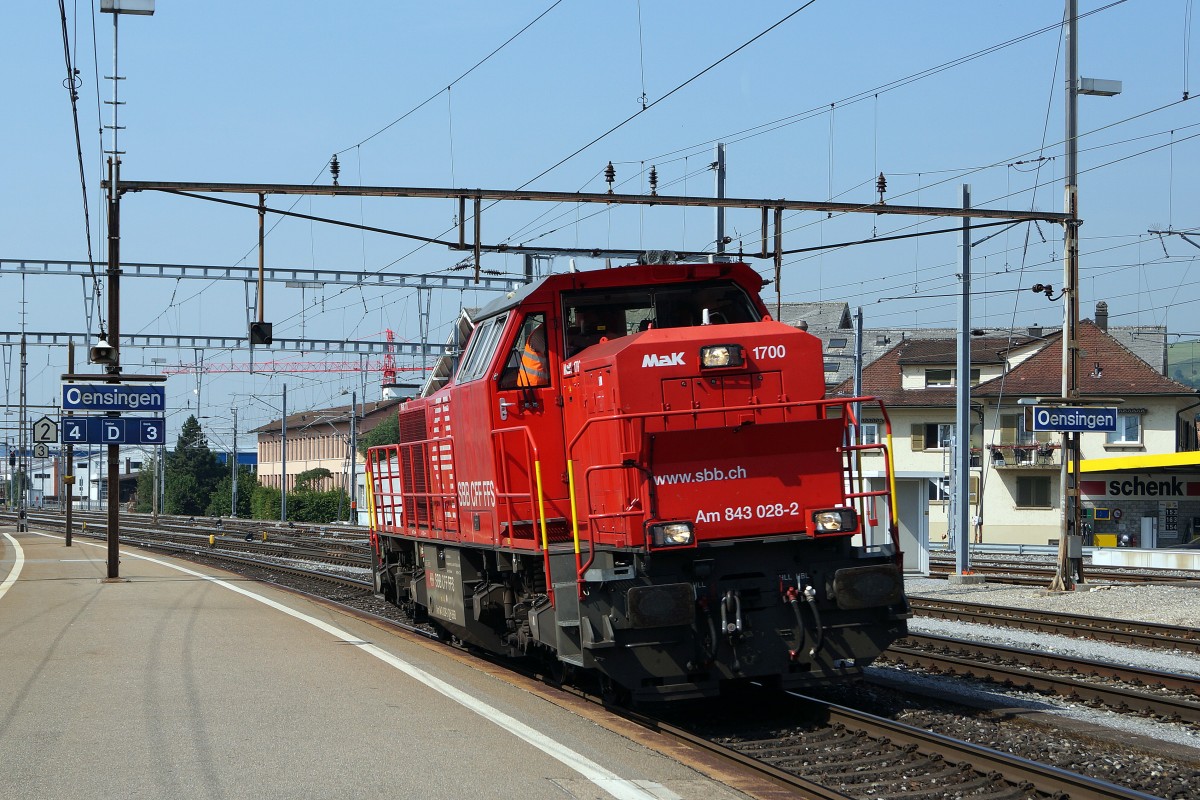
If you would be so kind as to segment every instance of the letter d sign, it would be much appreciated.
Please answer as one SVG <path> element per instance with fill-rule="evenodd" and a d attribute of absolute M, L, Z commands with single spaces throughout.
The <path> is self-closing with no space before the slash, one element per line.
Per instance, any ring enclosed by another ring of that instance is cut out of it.
<path fill-rule="evenodd" d="M 110 444 L 115 444 L 122 443 L 124 438 L 124 420 L 103 420 L 101 430 L 103 443 Z"/>

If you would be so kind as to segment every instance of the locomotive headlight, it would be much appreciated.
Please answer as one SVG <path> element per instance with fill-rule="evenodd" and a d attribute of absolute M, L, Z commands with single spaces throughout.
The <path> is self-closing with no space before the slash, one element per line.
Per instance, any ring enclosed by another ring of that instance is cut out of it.
<path fill-rule="evenodd" d="M 702 347 L 700 351 L 700 363 L 702 368 L 714 368 L 743 366 L 744 362 L 742 347 L 736 344 L 723 344 L 721 345 L 711 345 Z"/>
<path fill-rule="evenodd" d="M 826 533 L 847 532 L 856 530 L 858 526 L 857 515 L 853 509 L 845 508 L 817 511 L 813 512 L 812 517 L 816 534 Z"/>
<path fill-rule="evenodd" d="M 692 525 L 687 522 L 657 523 L 650 526 L 651 540 L 655 547 L 670 547 L 691 545 L 694 540 Z"/>

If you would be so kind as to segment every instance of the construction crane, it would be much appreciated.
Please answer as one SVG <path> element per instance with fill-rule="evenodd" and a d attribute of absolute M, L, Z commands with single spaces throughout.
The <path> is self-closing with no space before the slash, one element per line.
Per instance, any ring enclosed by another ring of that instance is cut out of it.
<path fill-rule="evenodd" d="M 161 373 L 166 375 L 197 374 L 263 373 L 355 373 L 380 372 L 383 386 L 397 384 L 397 373 L 423 373 L 429 371 L 430 367 L 421 365 L 397 366 L 394 349 L 395 335 L 391 328 L 382 332 L 389 344 L 387 350 L 381 359 L 337 360 L 278 360 L 230 362 L 205 362 L 199 359 L 193 364 L 181 363 L 161 366 Z"/>

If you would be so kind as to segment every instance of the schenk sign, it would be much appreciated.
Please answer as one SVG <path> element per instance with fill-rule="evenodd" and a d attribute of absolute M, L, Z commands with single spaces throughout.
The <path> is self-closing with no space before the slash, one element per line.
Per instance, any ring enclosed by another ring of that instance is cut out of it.
<path fill-rule="evenodd" d="M 1082 494 L 1089 496 L 1120 497 L 1130 498 L 1135 497 L 1153 497 L 1176 498 L 1200 496 L 1200 482 L 1188 481 L 1175 476 L 1145 479 L 1136 477 L 1106 480 L 1084 480 L 1080 482 Z"/>

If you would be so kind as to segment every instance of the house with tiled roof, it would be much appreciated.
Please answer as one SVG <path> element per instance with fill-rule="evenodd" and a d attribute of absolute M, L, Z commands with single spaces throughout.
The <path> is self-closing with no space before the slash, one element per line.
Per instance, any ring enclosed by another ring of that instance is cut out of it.
<path fill-rule="evenodd" d="M 982 516 L 984 542 L 1045 544 L 1059 537 L 1061 529 L 1059 482 L 1061 464 L 1058 434 L 1032 432 L 1025 416 L 1028 401 L 1062 395 L 1061 331 L 1044 336 L 1014 335 L 972 337 L 971 344 L 972 425 L 968 436 L 972 454 L 969 481 L 970 512 Z M 878 396 L 888 409 L 904 550 L 911 553 L 924 549 L 923 542 L 942 542 L 948 533 L 951 501 L 951 443 L 956 434 L 957 340 L 953 336 L 933 339 L 902 339 L 863 369 L 864 394 Z M 1195 390 L 1168 378 L 1090 320 L 1080 323 L 1079 387 L 1082 398 L 1119 398 L 1117 432 L 1081 434 L 1081 453 L 1084 460 L 1134 453 L 1172 453 L 1195 449 L 1194 419 L 1183 413 L 1199 399 Z M 865 418 L 864 435 L 869 439 L 885 435 L 883 419 Z M 867 476 L 882 475 L 881 464 L 871 464 L 869 457 L 863 463 Z M 833 392 L 850 395 L 853 382 L 844 380 Z"/>

